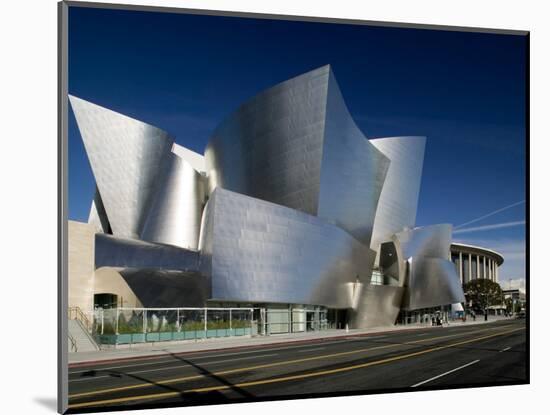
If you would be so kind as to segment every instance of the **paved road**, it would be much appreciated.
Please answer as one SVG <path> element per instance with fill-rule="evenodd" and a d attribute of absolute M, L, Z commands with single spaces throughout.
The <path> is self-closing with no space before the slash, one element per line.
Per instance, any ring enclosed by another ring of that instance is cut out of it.
<path fill-rule="evenodd" d="M 487 384 L 514 384 L 526 382 L 525 324 L 523 320 L 509 320 L 483 325 L 437 327 L 401 332 L 390 332 L 380 335 L 349 336 L 345 338 L 317 340 L 302 344 L 276 345 L 223 351 L 197 352 L 90 365 L 69 370 L 69 411 L 84 412 L 110 408 L 128 409 L 140 407 L 207 404 L 276 399 L 292 396 L 317 396 L 372 392 L 384 390 L 409 390 Z"/>

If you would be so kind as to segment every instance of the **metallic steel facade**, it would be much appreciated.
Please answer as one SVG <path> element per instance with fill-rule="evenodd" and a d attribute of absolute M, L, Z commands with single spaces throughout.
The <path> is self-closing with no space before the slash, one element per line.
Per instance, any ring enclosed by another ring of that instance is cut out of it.
<path fill-rule="evenodd" d="M 149 212 L 140 238 L 147 241 L 173 245 L 188 249 L 197 249 L 199 237 L 201 219 L 205 196 L 205 181 L 202 175 L 198 172 L 186 161 L 176 154 L 171 154 L 166 160 L 167 165 L 159 182 L 156 195 Z"/>
<path fill-rule="evenodd" d="M 362 287 L 357 296 L 357 301 L 351 311 L 350 326 L 354 328 L 377 327 L 393 325 L 395 322 L 401 309 L 402 299 L 405 288 L 385 285 L 367 285 Z"/>
<path fill-rule="evenodd" d="M 193 251 L 166 245 L 155 244 L 133 239 L 129 239 L 117 238 L 111 235 L 101 234 L 97 233 L 95 237 L 95 267 L 98 268 L 107 266 L 121 268 L 140 268 L 195 272 L 199 270 L 199 252 Z"/>
<path fill-rule="evenodd" d="M 139 238 L 157 187 L 157 178 L 165 164 L 166 158 L 170 153 L 173 141 L 167 133 L 157 128 L 70 95 L 71 104 L 100 194 L 114 234 L 124 238 Z"/>
<path fill-rule="evenodd" d="M 323 219 L 340 227 L 369 247 L 378 203 L 390 161 L 386 156 L 370 143 L 358 128 L 349 113 L 333 74 L 329 72 L 327 105 L 321 171 L 318 216 Z"/>
<path fill-rule="evenodd" d="M 453 264 L 448 260 L 453 225 L 442 224 L 418 228 L 407 229 L 392 236 L 397 249 L 397 255 L 401 265 L 400 278 L 406 288 L 403 300 L 403 309 L 412 310 L 455 303 L 464 301 L 464 294 Z"/>
<path fill-rule="evenodd" d="M 176 144 L 168 134 L 157 128 L 74 97 L 70 99 L 98 187 L 89 218 L 98 231 L 95 237 L 95 266 L 113 268 L 145 306 L 203 306 L 206 301 L 316 305 L 350 310 L 349 324 L 355 328 L 393 324 L 399 311 L 457 303 L 465 299 L 453 264 L 448 261 L 451 232 L 450 224 L 414 228 L 425 146 L 425 137 L 398 137 L 370 140 L 360 131 L 349 112 L 331 68 L 327 65 L 269 88 L 243 104 L 216 128 L 206 147 L 204 156 Z M 370 282 L 374 265 L 383 276 L 380 286 Z"/>
<path fill-rule="evenodd" d="M 211 225 L 210 235 L 202 235 L 201 239 L 209 242 L 208 250 L 204 241 L 201 247 L 201 261 L 212 261 L 206 268 L 203 263 L 201 270 L 210 269 L 212 282 L 212 296 L 214 300 L 307 304 L 319 304 L 337 308 L 349 308 L 352 303 L 355 283 L 369 284 L 375 253 L 340 228 L 305 213 L 222 189 L 218 187 L 211 196 L 205 222 Z"/>
<path fill-rule="evenodd" d="M 263 92 L 245 103 L 216 129 L 206 148 L 206 161 L 210 191 L 219 187 L 295 209 L 319 217 L 344 229 L 364 243 L 370 244 L 376 210 L 390 161 L 385 155 L 366 139 L 353 120 L 346 106 L 335 78 L 329 66 L 325 66 L 279 84 Z"/>
<path fill-rule="evenodd" d="M 218 126 L 206 147 L 205 154 L 210 193 L 217 186 L 236 192 L 275 203 L 313 215 L 317 214 L 329 73 L 329 67 L 325 66 L 277 85 L 263 92 L 246 102 L 235 112 Z"/>
<path fill-rule="evenodd" d="M 415 226 L 417 208 L 421 179 L 426 139 L 425 137 L 391 137 L 371 140 L 369 141 L 391 161 L 381 193 L 375 220 L 372 241 L 370 245 L 372 249 L 379 251 L 379 246 L 382 242 L 389 241 L 394 233 L 401 231 L 405 228 L 411 228 Z"/>

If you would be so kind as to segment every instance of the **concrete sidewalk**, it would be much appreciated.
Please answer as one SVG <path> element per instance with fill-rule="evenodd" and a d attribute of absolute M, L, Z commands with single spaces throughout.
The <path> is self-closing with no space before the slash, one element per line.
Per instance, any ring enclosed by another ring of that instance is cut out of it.
<path fill-rule="evenodd" d="M 73 367 L 90 363 L 107 362 L 116 360 L 133 359 L 147 357 L 153 357 L 174 354 L 248 347 L 258 347 L 268 345 L 295 343 L 297 344 L 323 340 L 339 339 L 392 332 L 409 331 L 423 329 L 432 329 L 436 330 L 441 327 L 422 324 L 407 325 L 349 330 L 337 329 L 315 332 L 310 332 L 250 337 L 251 336 L 216 338 L 181 341 L 134 344 L 129 346 L 87 352 L 69 353 L 69 365 Z M 449 327 L 486 324 L 498 321 L 513 320 L 512 318 L 490 316 L 488 321 L 484 321 L 482 316 L 474 321 L 470 319 L 466 322 L 456 321 L 443 325 Z"/>

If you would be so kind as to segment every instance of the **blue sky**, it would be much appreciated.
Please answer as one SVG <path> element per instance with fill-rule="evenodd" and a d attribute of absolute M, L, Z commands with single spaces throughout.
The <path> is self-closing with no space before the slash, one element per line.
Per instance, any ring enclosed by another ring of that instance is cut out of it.
<path fill-rule="evenodd" d="M 526 173 L 525 114 L 526 39 L 522 36 L 467 33 L 222 17 L 107 10 L 71 7 L 69 18 L 69 93 L 171 132 L 179 144 L 202 153 L 214 127 L 241 103 L 265 88 L 325 64 L 331 64 L 351 114 L 368 138 L 402 135 L 427 135 L 427 144 L 417 218 L 418 226 L 439 223 L 463 224 L 526 198 L 525 177 Z M 521 280 L 525 275 L 525 228 L 523 224 L 466 231 L 470 229 L 524 221 L 526 204 L 519 204 L 467 226 L 454 236 L 456 241 L 481 245 L 503 252 L 505 260 L 500 279 Z M 69 119 L 69 219 L 86 221 L 95 184 L 72 112 Z"/>

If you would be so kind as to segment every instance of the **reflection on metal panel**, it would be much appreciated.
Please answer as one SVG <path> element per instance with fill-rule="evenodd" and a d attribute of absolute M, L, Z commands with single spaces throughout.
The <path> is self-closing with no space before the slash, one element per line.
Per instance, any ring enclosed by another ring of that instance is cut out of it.
<path fill-rule="evenodd" d="M 131 239 L 123 239 L 104 234 L 96 234 L 95 241 L 95 267 L 99 268 L 104 266 L 130 268 L 145 268 L 167 270 L 192 271 L 198 271 L 199 259 L 199 253 L 197 252 L 171 246 L 150 243 Z"/>
<path fill-rule="evenodd" d="M 186 161 L 175 154 L 171 154 L 166 161 L 167 165 L 158 181 L 158 189 L 142 233 L 141 238 L 146 241 L 169 244 L 188 249 L 197 249 L 200 229 L 200 225 L 204 196 L 204 188 L 203 177 Z"/>
<path fill-rule="evenodd" d="M 370 244 L 376 209 L 390 160 L 365 138 L 357 127 L 347 109 L 332 71 L 327 65 L 277 85 L 261 93 L 244 104 L 216 129 L 206 149 L 206 158 L 210 191 L 219 187 L 315 215 L 346 230 L 363 243 Z"/>
<path fill-rule="evenodd" d="M 325 66 L 284 82 L 264 91 L 245 103 L 216 129 L 208 144 L 205 152 L 210 192 L 217 186 L 243 194 L 299 210 L 313 215 L 317 214 L 319 186 L 329 70 L 329 66 Z"/>
<path fill-rule="evenodd" d="M 170 153 L 173 141 L 165 131 L 70 95 L 70 100 L 100 194 L 114 235 L 125 238 L 138 238 L 140 234 L 155 192 L 158 174 L 166 158 Z"/>
<path fill-rule="evenodd" d="M 187 307 L 204 307 L 210 295 L 210 285 L 209 280 L 198 273 L 192 273 L 188 272 L 144 269 L 124 269 L 119 272 L 144 307 L 181 307 L 184 305 Z"/>
<path fill-rule="evenodd" d="M 332 71 L 329 76 L 329 81 L 324 142 L 323 148 L 318 216 L 346 230 L 361 242 L 370 246 L 371 236 L 379 198 L 390 162 L 388 158 L 368 141 L 356 125 L 348 111 Z"/>
<path fill-rule="evenodd" d="M 394 242 L 385 242 L 380 245 L 379 260 L 379 269 L 383 277 L 383 281 L 384 285 L 399 285 L 401 268 L 396 246 Z"/>
<path fill-rule="evenodd" d="M 412 261 L 407 292 L 404 303 L 404 308 L 411 310 L 450 304 L 465 301 L 463 291 L 458 277 L 457 277 L 455 268 L 451 262 L 445 259 L 421 257 L 416 260 Z"/>
<path fill-rule="evenodd" d="M 452 226 L 448 224 L 441 224 L 405 230 L 396 234 L 393 238 L 397 248 L 397 253 L 402 267 L 400 279 L 406 287 L 403 305 L 405 309 L 411 310 L 450 304 L 464 301 L 463 291 L 454 265 L 448 259 L 448 254 L 451 242 Z"/>
<path fill-rule="evenodd" d="M 211 254 L 212 297 L 217 300 L 310 304 L 324 305 L 337 308 L 346 308 L 352 305 L 354 283 L 369 284 L 375 253 L 341 229 L 312 216 L 274 204 L 217 188 L 210 199 L 204 224 L 212 222 Z M 201 240 L 207 241 L 207 237 L 202 235 Z"/>
<path fill-rule="evenodd" d="M 358 296 L 357 303 L 351 313 L 350 326 L 353 328 L 363 328 L 394 325 L 400 310 L 404 289 L 403 287 L 399 287 L 382 285 L 363 285 Z"/>
<path fill-rule="evenodd" d="M 394 241 L 399 248 L 402 254 L 402 259 L 406 260 L 412 257 L 418 256 L 431 257 L 435 257 L 447 260 L 450 247 L 452 234 L 452 225 L 448 224 L 437 224 L 428 226 L 409 229 L 403 231 L 395 234 Z"/>
<path fill-rule="evenodd" d="M 370 245 L 372 249 L 378 250 L 380 243 L 390 240 L 391 236 L 407 227 L 414 227 L 416 218 L 417 206 L 420 187 L 426 137 L 391 137 L 371 140 L 369 141 L 386 156 L 391 162 L 380 197 L 375 220 L 372 240 Z"/>

